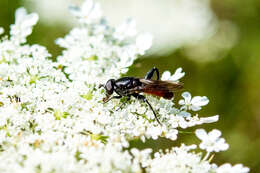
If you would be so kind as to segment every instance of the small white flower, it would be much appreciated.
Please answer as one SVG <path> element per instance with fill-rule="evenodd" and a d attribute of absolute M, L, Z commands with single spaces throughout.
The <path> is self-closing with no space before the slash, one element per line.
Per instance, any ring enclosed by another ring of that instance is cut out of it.
<path fill-rule="evenodd" d="M 120 39 L 118 40 L 122 40 L 126 38 L 124 37 L 131 37 L 135 36 L 137 32 L 136 29 L 136 24 L 135 20 L 134 20 L 130 18 L 128 19 L 121 24 L 121 25 L 116 28 L 115 34 L 115 38 Z"/>
<path fill-rule="evenodd" d="M 185 99 L 181 99 L 179 102 L 180 105 L 184 105 L 181 108 L 181 110 L 191 110 L 196 111 L 201 110 L 201 106 L 203 106 L 207 105 L 209 101 L 207 97 L 205 96 L 196 96 L 192 98 L 191 94 L 189 92 L 185 92 L 181 94 L 183 95 L 181 96 Z"/>
<path fill-rule="evenodd" d="M 176 82 L 180 79 L 185 75 L 185 72 L 182 72 L 182 68 L 178 68 L 178 70 L 177 68 L 175 72 L 172 76 L 171 73 L 168 71 L 163 72 L 161 79 L 164 80 L 176 81 Z"/>
<path fill-rule="evenodd" d="M 39 17 L 38 16 L 36 13 L 27 14 L 27 12 L 23 7 L 18 9 L 17 8 L 15 15 L 15 24 L 11 25 L 11 30 L 10 32 L 11 36 L 11 40 L 12 40 L 17 44 L 26 42 L 26 37 L 32 33 L 32 28 L 37 22 Z"/>
<path fill-rule="evenodd" d="M 130 150 L 134 157 L 134 163 L 139 164 L 137 163 L 141 163 L 142 165 L 142 167 L 147 167 L 149 165 L 149 161 L 151 156 L 150 154 L 152 153 L 152 149 L 150 148 L 146 149 L 141 151 L 135 148 L 134 148 Z"/>
<path fill-rule="evenodd" d="M 171 129 L 173 130 L 170 130 L 166 133 L 165 137 L 172 140 L 176 140 L 177 138 L 178 130 L 174 129 Z"/>
<path fill-rule="evenodd" d="M 85 0 L 81 7 L 82 8 L 75 6 L 70 6 L 70 10 L 75 16 L 80 18 L 80 22 L 89 23 L 90 23 L 97 20 L 101 18 L 102 14 L 100 7 L 101 6 L 97 3 L 93 3 L 95 2 L 92 0 Z"/>
<path fill-rule="evenodd" d="M 233 166 L 231 164 L 227 163 L 222 165 L 216 169 L 216 173 L 245 173 L 249 172 L 249 168 L 245 167 L 244 168 L 242 164 L 237 164 Z"/>
<path fill-rule="evenodd" d="M 152 128 L 148 128 L 146 134 L 147 132 L 147 135 L 152 137 L 152 139 L 156 140 L 161 133 L 162 133 L 162 129 L 159 127 L 150 127 Z"/>
<path fill-rule="evenodd" d="M 200 144 L 200 148 L 207 151 L 208 152 L 213 152 L 213 151 L 217 152 L 227 150 L 229 147 L 230 146 L 226 143 L 224 138 L 220 138 L 221 134 L 221 132 L 220 131 L 215 129 L 208 133 L 203 129 L 197 129 L 195 132 L 196 136 L 202 141 Z"/>

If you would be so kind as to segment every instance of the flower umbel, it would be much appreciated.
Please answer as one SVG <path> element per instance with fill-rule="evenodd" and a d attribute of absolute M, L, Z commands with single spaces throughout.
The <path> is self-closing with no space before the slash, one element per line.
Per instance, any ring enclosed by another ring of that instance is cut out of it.
<path fill-rule="evenodd" d="M 202 117 L 189 111 L 198 111 L 209 102 L 206 96 L 197 96 L 193 98 L 187 91 L 181 95 L 185 98 L 179 101 L 179 107 L 171 100 L 147 96 L 150 102 L 158 113 L 162 127 L 157 123 L 152 112 L 147 105 L 137 100 L 130 100 L 131 104 L 126 104 L 124 108 L 116 111 L 117 107 L 122 104 L 120 100 L 115 100 L 103 105 L 104 90 L 97 88 L 99 84 L 111 78 L 117 79 L 128 70 L 138 56 L 143 55 L 151 45 L 151 35 L 138 33 L 135 29 L 135 24 L 133 20 L 128 20 L 118 27 L 111 27 L 102 15 L 99 5 L 91 0 L 86 0 L 81 7 L 71 7 L 72 12 L 79 20 L 81 25 L 75 28 L 64 38 L 58 38 L 57 43 L 65 49 L 55 63 L 49 60 L 50 55 L 44 46 L 26 44 L 26 38 L 31 32 L 38 19 L 38 15 L 34 13 L 28 15 L 24 8 L 17 9 L 15 23 L 11 26 L 10 39 L 4 35 L 0 41 L 0 172 L 40 172 L 44 173 L 57 172 L 67 173 L 106 172 L 170 172 L 174 171 L 179 172 L 248 172 L 249 169 L 240 165 L 223 165 L 219 167 L 202 158 L 202 154 L 194 151 L 197 145 L 174 147 L 167 151 L 159 151 L 152 157 L 153 149 L 142 150 L 129 148 L 130 140 L 137 139 L 144 141 L 149 138 L 156 139 L 160 137 L 177 140 L 178 135 L 183 129 L 205 123 L 212 123 L 218 121 L 219 116 Z M 207 134 L 204 130 L 200 129 L 195 132 L 202 141 L 200 148 L 209 152 L 216 152 L 228 149 L 228 145 L 223 138 L 219 138 L 222 132 L 215 130 Z M 173 75 L 164 71 L 162 79 L 167 80 L 177 81 L 185 75 L 179 67 Z"/>

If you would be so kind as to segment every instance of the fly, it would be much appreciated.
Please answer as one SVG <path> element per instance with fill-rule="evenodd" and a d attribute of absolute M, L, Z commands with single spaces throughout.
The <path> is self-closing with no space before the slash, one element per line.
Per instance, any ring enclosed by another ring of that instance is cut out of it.
<path fill-rule="evenodd" d="M 146 74 L 145 78 L 128 77 L 124 77 L 116 80 L 114 79 L 109 79 L 106 83 L 105 85 L 100 85 L 100 87 L 104 87 L 106 91 L 106 96 L 103 100 L 104 104 L 112 99 L 119 99 L 123 97 L 127 97 L 127 101 L 129 101 L 131 96 L 135 97 L 136 99 L 144 101 L 150 108 L 152 111 L 154 115 L 157 122 L 161 125 L 161 124 L 153 108 L 149 102 L 142 93 L 144 93 L 156 96 L 162 97 L 166 99 L 172 99 L 174 95 L 174 92 L 181 90 L 183 88 L 183 84 L 179 82 L 169 81 L 165 81 L 159 80 L 159 70 L 155 67 L 154 67 Z M 156 73 L 156 80 L 153 80 L 154 73 Z M 118 95 L 111 97 L 114 92 Z M 127 102 L 125 102 L 118 108 L 120 108 Z"/>

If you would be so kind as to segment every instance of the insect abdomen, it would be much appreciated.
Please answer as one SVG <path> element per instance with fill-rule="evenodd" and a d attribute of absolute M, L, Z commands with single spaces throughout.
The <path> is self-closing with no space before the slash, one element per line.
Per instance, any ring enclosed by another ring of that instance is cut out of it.
<path fill-rule="evenodd" d="M 157 91 L 147 91 L 149 92 L 146 91 L 145 93 L 157 96 L 162 97 L 166 99 L 172 99 L 173 97 L 173 92 L 169 92 Z"/>

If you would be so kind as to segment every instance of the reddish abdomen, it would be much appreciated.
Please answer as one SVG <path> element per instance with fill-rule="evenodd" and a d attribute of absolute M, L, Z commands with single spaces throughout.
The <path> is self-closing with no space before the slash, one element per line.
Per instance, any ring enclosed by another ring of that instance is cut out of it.
<path fill-rule="evenodd" d="M 169 92 L 157 91 L 145 91 L 145 93 L 157 96 L 162 97 L 166 99 L 171 99 L 173 96 L 173 92 Z"/>

